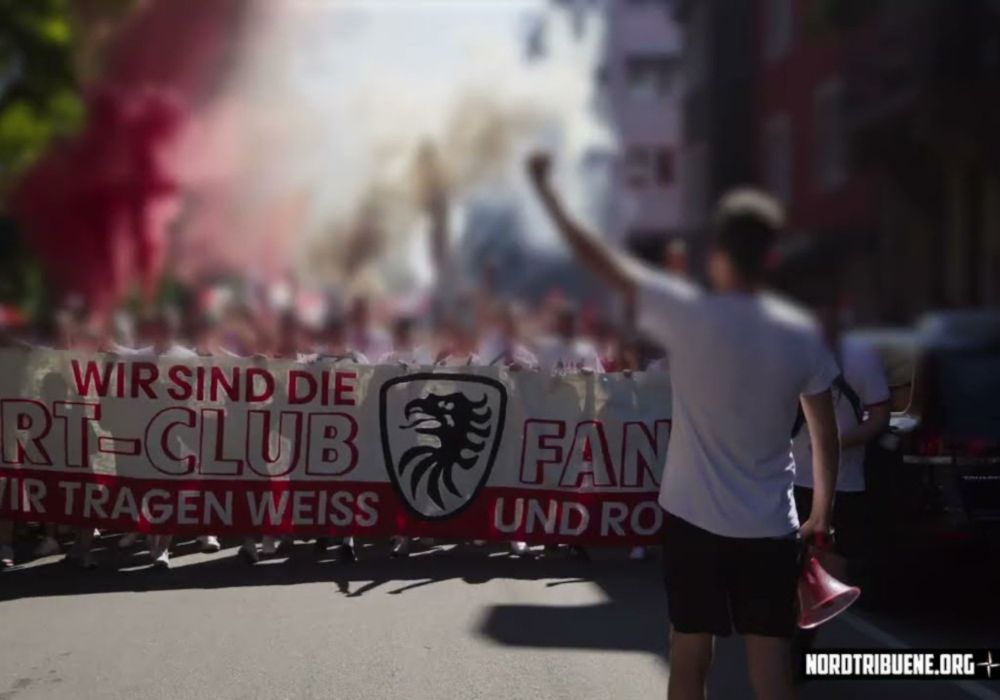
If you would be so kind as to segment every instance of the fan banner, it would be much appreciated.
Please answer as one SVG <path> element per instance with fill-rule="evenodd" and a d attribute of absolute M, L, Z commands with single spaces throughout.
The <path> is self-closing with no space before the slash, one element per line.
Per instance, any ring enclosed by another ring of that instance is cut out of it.
<path fill-rule="evenodd" d="M 213 358 L 147 360 L 51 351 L 0 350 L 0 518 L 84 525 L 129 531 L 187 534 L 412 536 L 545 543 L 639 544 L 655 541 L 662 520 L 656 497 L 670 433 L 670 383 L 666 373 L 606 374 L 554 374 L 489 367 L 417 367 L 349 365 L 323 359 L 306 364 L 280 360 Z"/>

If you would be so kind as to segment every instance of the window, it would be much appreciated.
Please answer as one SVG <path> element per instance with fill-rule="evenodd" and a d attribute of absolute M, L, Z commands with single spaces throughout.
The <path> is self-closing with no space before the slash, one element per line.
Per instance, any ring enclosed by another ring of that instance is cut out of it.
<path fill-rule="evenodd" d="M 767 0 L 765 4 L 766 20 L 766 54 L 769 59 L 776 60 L 784 56 L 787 52 L 791 44 L 793 27 L 793 11 L 792 0 Z"/>
<path fill-rule="evenodd" d="M 659 186 L 668 186 L 673 184 L 675 180 L 675 154 L 673 149 L 668 147 L 650 147 L 635 145 L 628 148 L 625 161 L 625 180 L 632 189 L 640 189 L 654 185 Z"/>
<path fill-rule="evenodd" d="M 625 59 L 625 75 L 628 92 L 633 97 L 643 99 L 652 99 L 668 95 L 671 90 L 677 65 L 677 61 L 669 55 L 652 54 L 630 56 Z"/>
<path fill-rule="evenodd" d="M 793 180 L 792 166 L 792 147 L 790 121 L 786 114 L 778 114 L 770 117 L 767 121 L 765 129 L 766 159 L 766 184 L 771 194 L 787 205 L 791 201 Z"/>
<path fill-rule="evenodd" d="M 814 129 L 813 138 L 815 177 L 818 187 L 822 190 L 832 190 L 843 184 L 847 176 L 847 147 L 843 108 L 843 90 L 839 80 L 833 79 L 819 86 L 814 93 L 813 100 Z"/>

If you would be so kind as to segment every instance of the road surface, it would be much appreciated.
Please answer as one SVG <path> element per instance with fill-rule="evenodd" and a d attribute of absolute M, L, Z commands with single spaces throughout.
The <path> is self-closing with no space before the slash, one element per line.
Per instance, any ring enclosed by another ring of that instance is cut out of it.
<path fill-rule="evenodd" d="M 309 545 L 299 545 L 290 557 L 249 567 L 229 548 L 216 555 L 203 555 L 182 544 L 171 571 L 150 571 L 141 551 L 120 554 L 109 540 L 99 554 L 101 570 L 81 572 L 50 557 L 0 574 L 0 700 L 71 698 L 77 700 L 307 698 L 505 699 L 544 698 L 573 700 L 664 697 L 670 667 L 665 652 L 666 611 L 656 562 L 632 562 L 619 551 L 599 552 L 590 563 L 549 556 L 532 561 L 510 559 L 503 548 L 440 548 L 418 553 L 407 560 L 391 560 L 382 546 L 364 548 L 360 563 L 348 567 L 330 556 L 318 561 Z M 988 644 L 995 630 L 971 609 L 956 616 L 952 607 L 930 619 L 921 604 L 920 611 L 883 619 L 860 611 L 823 629 L 819 646 L 852 647 Z M 987 684 L 868 682 L 806 683 L 800 691 L 803 698 L 1000 698 Z M 750 697 L 740 644 L 731 639 L 720 643 L 710 689 L 712 698 Z"/>

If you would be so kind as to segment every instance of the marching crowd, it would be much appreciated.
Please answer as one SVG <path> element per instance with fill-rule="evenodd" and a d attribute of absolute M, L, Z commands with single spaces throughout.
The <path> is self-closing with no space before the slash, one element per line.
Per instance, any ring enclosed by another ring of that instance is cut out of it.
<path fill-rule="evenodd" d="M 783 225 L 780 206 L 761 192 L 737 191 L 720 200 L 707 273 L 708 291 L 679 276 L 646 271 L 574 221 L 548 180 L 549 162 L 542 154 L 529 161 L 529 174 L 545 209 L 578 260 L 604 280 L 623 302 L 619 324 L 553 296 L 529 311 L 479 291 L 445 305 L 431 297 L 421 313 L 373 305 L 363 295 L 346 303 L 328 294 L 257 294 L 221 302 L 189 304 L 185 314 L 165 307 L 132 325 L 124 315 L 101 321 L 77 308 L 64 309 L 48 337 L 21 338 L 14 342 L 130 357 L 184 357 L 212 356 L 281 358 L 298 362 L 456 366 L 504 366 L 513 371 L 624 373 L 657 367 L 671 370 L 673 427 L 659 501 L 665 513 L 662 554 L 671 622 L 671 697 L 702 697 L 714 637 L 735 631 L 745 637 L 753 683 L 760 697 L 791 697 L 789 641 L 794 635 L 799 542 L 824 546 L 836 528 L 838 554 L 857 559 L 868 536 L 863 466 L 865 446 L 887 429 L 890 396 L 881 362 L 870 347 L 844 340 L 835 304 L 813 302 L 815 317 L 763 290 L 773 244 Z M 273 537 L 245 538 L 238 551 L 250 562 L 278 554 L 286 544 Z M 66 560 L 91 569 L 94 528 L 78 528 Z M 148 549 L 154 567 L 170 567 L 170 536 L 149 536 Z M 0 569 L 14 564 L 14 524 L 0 521 Z M 317 538 L 314 545 L 323 552 L 335 544 L 344 563 L 358 559 L 353 538 Z M 34 556 L 54 555 L 62 549 L 54 525 L 44 523 Z M 202 551 L 219 552 L 219 540 L 207 532 L 197 540 Z M 406 555 L 410 541 L 398 536 L 391 543 L 394 556 Z M 132 548 L 139 536 L 124 533 L 117 545 Z M 836 285 L 820 282 L 828 302 L 836 297 Z M 528 543 L 512 542 L 513 555 L 527 555 Z"/>
<path fill-rule="evenodd" d="M 208 356 L 286 359 L 304 363 L 401 364 L 412 366 L 504 366 L 511 370 L 596 373 L 637 371 L 659 361 L 655 348 L 610 323 L 605 314 L 578 307 L 554 294 L 531 313 L 517 303 L 496 300 L 480 293 L 470 293 L 464 305 L 452 304 L 444 311 L 429 301 L 427 314 L 399 310 L 358 295 L 345 304 L 332 293 L 296 293 L 281 285 L 266 292 L 235 295 L 229 288 L 213 287 L 183 309 L 164 304 L 136 321 L 123 311 L 102 321 L 72 302 L 58 312 L 49 334 L 20 328 L 6 328 L 5 344 L 105 353 L 124 358 L 164 357 L 178 359 Z M 35 529 L 34 558 L 58 555 L 68 539 L 67 561 L 87 569 L 98 565 L 92 552 L 95 530 L 90 527 L 61 532 L 54 524 L 40 523 Z M 243 540 L 238 553 L 251 563 L 286 551 L 288 543 L 270 535 Z M 14 535 L 29 536 L 29 531 L 17 532 L 13 523 L 0 521 L 0 569 L 14 565 Z M 169 568 L 172 537 L 152 534 L 146 543 L 153 567 Z M 359 554 L 351 536 L 334 541 L 320 537 L 313 542 L 319 551 L 337 546 L 340 561 L 354 562 Z M 207 534 L 197 538 L 200 550 L 211 553 L 222 550 L 218 537 Z M 407 556 L 411 540 L 400 535 L 391 541 L 392 556 Z M 124 533 L 116 544 L 127 551 L 139 545 L 139 533 Z M 527 556 L 531 552 L 526 542 L 511 542 L 513 556 Z M 573 556 L 585 556 L 584 550 L 573 546 L 566 550 Z M 635 548 L 632 557 L 644 557 L 645 549 Z"/>

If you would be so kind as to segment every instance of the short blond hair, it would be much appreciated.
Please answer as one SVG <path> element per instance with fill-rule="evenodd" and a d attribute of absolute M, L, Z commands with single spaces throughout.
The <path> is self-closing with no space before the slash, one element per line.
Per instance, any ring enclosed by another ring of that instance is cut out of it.
<path fill-rule="evenodd" d="M 785 220 L 784 209 L 776 199 L 762 191 L 747 187 L 730 190 L 721 197 L 716 207 L 713 221 L 715 246 L 729 258 L 739 274 L 750 280 L 759 280 L 764 274 L 769 255 L 779 232 L 784 228 Z"/>

